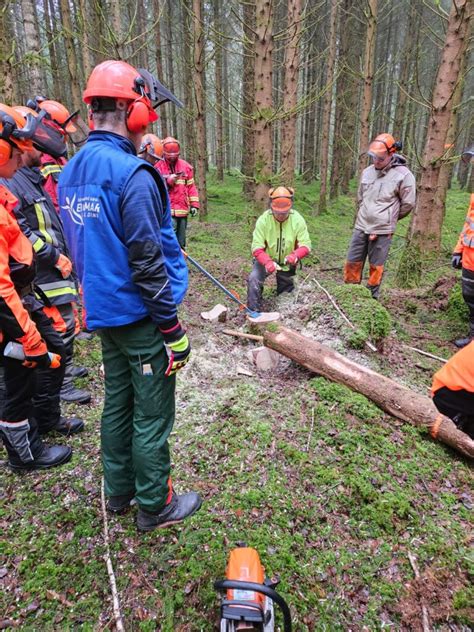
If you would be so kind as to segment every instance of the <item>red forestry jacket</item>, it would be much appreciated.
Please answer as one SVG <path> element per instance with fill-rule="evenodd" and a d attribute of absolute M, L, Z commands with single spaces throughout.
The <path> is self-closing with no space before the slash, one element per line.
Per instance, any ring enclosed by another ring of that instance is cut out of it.
<path fill-rule="evenodd" d="M 44 179 L 43 187 L 50 196 L 53 202 L 55 209 L 59 213 L 57 190 L 59 176 L 63 168 L 67 163 L 66 159 L 62 157 L 57 159 L 47 154 L 43 154 L 41 158 L 41 172 Z"/>
<path fill-rule="evenodd" d="M 171 211 L 172 216 L 177 217 L 187 217 L 192 207 L 199 209 L 199 195 L 194 180 L 193 169 L 191 165 L 179 157 L 175 164 L 172 166 L 164 159 L 158 161 L 154 166 L 161 174 L 166 181 L 170 199 Z M 174 185 L 168 181 L 169 176 L 177 173 L 178 177 Z"/>

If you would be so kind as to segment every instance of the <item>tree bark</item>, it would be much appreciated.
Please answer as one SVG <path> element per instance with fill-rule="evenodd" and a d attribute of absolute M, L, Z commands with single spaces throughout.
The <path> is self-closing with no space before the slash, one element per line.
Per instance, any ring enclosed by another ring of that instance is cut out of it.
<path fill-rule="evenodd" d="M 72 110 L 80 110 L 82 104 L 81 93 L 79 85 L 74 44 L 73 31 L 71 19 L 69 3 L 68 0 L 60 0 L 60 10 L 63 27 L 63 35 L 65 42 L 67 63 L 69 75 L 69 85 L 71 93 L 72 103 Z"/>
<path fill-rule="evenodd" d="M 34 0 L 21 0 L 21 8 L 22 12 L 26 51 L 28 58 L 27 64 L 29 81 L 28 88 L 33 95 L 40 95 L 44 90 L 44 85 L 42 80 L 40 64 L 40 51 L 39 47 L 40 39 L 36 24 Z"/>
<path fill-rule="evenodd" d="M 427 135 L 423 156 L 421 177 L 418 187 L 418 199 L 410 228 L 409 246 L 428 251 L 438 252 L 440 248 L 445 199 L 441 199 L 439 188 L 440 170 L 446 155 L 445 145 L 448 133 L 453 97 L 455 96 L 460 74 L 461 63 L 468 40 L 473 8 L 471 0 L 456 0 L 452 5 L 440 65 L 436 77 L 428 124 Z"/>
<path fill-rule="evenodd" d="M 290 358 L 310 370 L 331 380 L 345 385 L 369 398 L 384 411 L 397 418 L 428 430 L 431 435 L 469 457 L 474 458 L 474 440 L 458 429 L 451 419 L 445 417 L 438 412 L 431 399 L 415 392 L 380 374 L 350 360 L 322 344 L 284 327 L 279 326 L 276 332 L 266 331 L 264 335 L 264 345 Z"/>
<path fill-rule="evenodd" d="M 331 0 L 330 25 L 328 48 L 328 54 L 326 82 L 322 121 L 322 137 L 320 171 L 320 190 L 319 203 L 317 209 L 318 213 L 324 213 L 327 208 L 327 189 L 329 158 L 330 133 L 331 113 L 333 102 L 333 85 L 337 51 L 337 24 L 338 0 Z"/>
<path fill-rule="evenodd" d="M 214 41 L 215 53 L 214 57 L 215 69 L 215 105 L 216 127 L 216 174 L 218 182 L 223 182 L 224 178 L 224 164 L 223 121 L 223 112 L 222 81 L 223 71 L 222 64 L 223 60 L 222 49 L 222 26 L 220 0 L 213 0 L 214 34 Z"/>
<path fill-rule="evenodd" d="M 196 140 L 197 149 L 196 170 L 200 201 L 199 217 L 204 218 L 207 214 L 206 168 L 206 161 L 207 147 L 205 123 L 205 104 L 203 82 L 203 76 L 205 71 L 204 48 L 204 39 L 202 5 L 202 0 L 193 0 L 193 22 L 194 60 L 194 74 L 195 118 Z"/>
<path fill-rule="evenodd" d="M 366 152 L 369 141 L 370 119 L 372 103 L 372 94 L 374 73 L 375 50 L 378 12 L 378 0 L 368 0 L 368 12 L 366 16 L 367 24 L 363 79 L 364 83 L 360 118 L 359 153 L 358 173 L 360 178 L 360 176 L 367 163 Z"/>
<path fill-rule="evenodd" d="M 254 36 L 256 16 L 254 3 L 246 0 L 243 4 L 243 54 L 242 77 L 242 115 L 241 119 L 242 131 L 242 153 L 241 170 L 244 177 L 243 184 L 243 191 L 249 201 L 253 201 L 255 194 L 255 182 L 254 178 L 255 162 L 255 140 L 253 122 L 253 116 L 255 92 L 255 51 Z"/>
<path fill-rule="evenodd" d="M 162 49 L 161 26 L 162 10 L 160 4 L 160 0 L 153 0 L 153 4 L 154 14 L 153 19 L 157 21 L 154 32 L 155 34 L 155 47 L 156 45 L 155 57 L 158 79 L 164 83 L 165 81 L 162 58 Z M 168 121 L 167 104 L 166 104 L 160 108 L 160 120 L 161 138 L 163 139 L 168 136 Z"/>
<path fill-rule="evenodd" d="M 16 101 L 16 93 L 14 85 L 13 65 L 14 59 L 14 43 L 13 33 L 11 25 L 11 17 L 8 4 L 0 10 L 0 93 L 6 103 L 12 103 Z"/>
<path fill-rule="evenodd" d="M 272 141 L 272 125 L 274 113 L 273 109 L 272 90 L 273 12 L 273 0 L 256 0 L 255 77 L 254 123 L 255 153 L 255 176 L 257 184 L 255 191 L 255 203 L 261 210 L 266 206 L 268 195 L 268 188 L 271 183 L 273 154 Z"/>
<path fill-rule="evenodd" d="M 280 169 L 282 178 L 286 185 L 292 185 L 294 180 L 295 172 L 296 148 L 296 130 L 297 112 L 296 114 L 299 64 L 299 56 L 301 32 L 301 0 L 288 0 L 287 17 L 289 35 L 285 49 L 283 99 L 283 110 L 285 114 L 285 118 L 282 123 L 281 152 L 281 160 Z"/>

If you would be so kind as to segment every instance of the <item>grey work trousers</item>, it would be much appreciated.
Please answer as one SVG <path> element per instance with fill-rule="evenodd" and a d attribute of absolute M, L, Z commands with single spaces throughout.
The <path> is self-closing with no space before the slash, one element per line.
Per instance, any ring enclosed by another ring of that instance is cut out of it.
<path fill-rule="evenodd" d="M 384 265 L 388 255 L 392 239 L 392 235 L 377 235 L 376 239 L 370 240 L 369 235 L 358 229 L 354 229 L 346 260 L 344 271 L 344 282 L 358 284 L 361 282 L 364 265 L 368 257 L 370 267 L 367 287 L 371 291 L 373 298 L 378 298 L 384 269 Z"/>

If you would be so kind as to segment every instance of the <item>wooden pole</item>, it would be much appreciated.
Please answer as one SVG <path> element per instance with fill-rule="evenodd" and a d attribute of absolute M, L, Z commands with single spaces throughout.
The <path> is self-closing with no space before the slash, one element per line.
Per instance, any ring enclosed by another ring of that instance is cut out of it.
<path fill-rule="evenodd" d="M 308 369 L 333 381 L 341 383 L 358 392 L 363 394 L 392 416 L 417 426 L 423 427 L 435 438 L 443 442 L 469 457 L 474 458 L 474 440 L 458 429 L 452 420 L 440 414 L 429 397 L 419 394 L 376 372 L 348 359 L 324 345 L 280 325 L 277 331 L 265 331 L 264 336 L 264 345 L 290 358 Z"/>

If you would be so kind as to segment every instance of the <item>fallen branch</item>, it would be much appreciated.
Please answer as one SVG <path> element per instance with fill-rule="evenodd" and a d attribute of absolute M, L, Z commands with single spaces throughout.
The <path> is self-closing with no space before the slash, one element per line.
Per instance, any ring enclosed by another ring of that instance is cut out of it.
<path fill-rule="evenodd" d="M 430 624 L 429 622 L 428 611 L 426 605 L 422 602 L 421 607 L 422 605 L 422 622 L 423 632 L 431 632 Z M 418 579 L 420 578 L 420 574 L 417 565 L 416 561 L 415 556 L 408 551 L 407 555 L 415 575 L 415 578 Z"/>
<path fill-rule="evenodd" d="M 104 560 L 105 558 L 109 578 L 113 601 L 113 609 L 115 621 L 115 624 L 117 632 L 125 632 L 120 606 L 114 571 L 110 555 L 109 537 L 107 515 L 106 511 L 104 485 L 104 478 L 102 478 L 101 491 L 101 504 L 104 529 L 104 539 L 105 549 Z"/>
<path fill-rule="evenodd" d="M 329 292 L 315 279 L 314 281 L 317 285 L 327 296 L 333 305 L 344 320 L 354 331 L 356 328 L 343 312 Z M 377 348 L 373 344 L 368 341 L 365 341 L 365 345 L 372 351 L 376 352 Z"/>
<path fill-rule="evenodd" d="M 444 363 L 448 362 L 446 361 L 448 360 L 443 358 L 414 347 L 412 347 L 408 345 L 404 345 L 406 348 L 416 352 L 427 357 L 438 360 L 439 361 Z"/>
<path fill-rule="evenodd" d="M 223 334 L 247 339 L 256 341 L 261 342 L 263 341 L 263 336 L 259 335 L 242 332 L 235 330 L 231 330 L 225 329 L 221 331 Z"/>
<path fill-rule="evenodd" d="M 288 357 L 308 369 L 333 381 L 341 383 L 358 392 L 363 394 L 392 416 L 425 429 L 435 438 L 449 445 L 470 458 L 474 458 L 474 441 L 466 434 L 458 429 L 451 419 L 440 414 L 436 408 L 431 398 L 415 392 L 389 378 L 350 360 L 326 346 L 280 325 L 276 331 L 265 331 L 264 336 L 264 345 Z"/>

